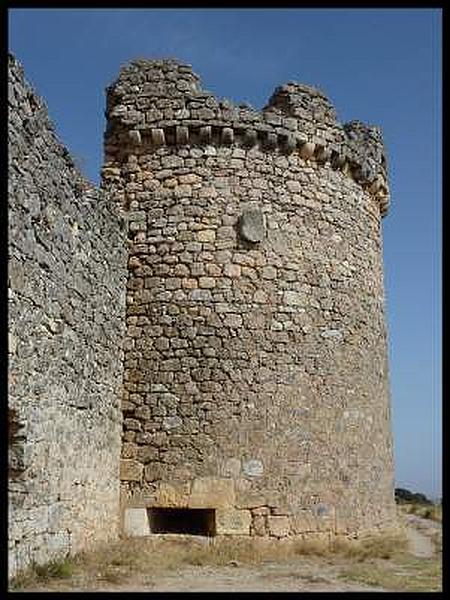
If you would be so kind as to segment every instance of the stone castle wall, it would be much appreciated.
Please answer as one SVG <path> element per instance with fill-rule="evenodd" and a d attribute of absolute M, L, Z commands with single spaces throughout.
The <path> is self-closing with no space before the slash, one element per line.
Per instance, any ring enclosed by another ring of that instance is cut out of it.
<path fill-rule="evenodd" d="M 101 191 L 86 182 L 55 135 L 43 102 L 25 81 L 20 65 L 9 57 L 9 407 L 9 571 L 84 548 L 92 542 L 116 538 L 120 530 L 145 532 L 148 507 L 215 508 L 216 533 L 282 537 L 295 534 L 346 533 L 391 524 L 395 518 L 380 220 L 389 207 L 386 162 L 380 131 L 357 122 L 339 124 L 333 107 L 320 90 L 292 82 L 278 87 L 262 112 L 218 100 L 203 88 L 190 67 L 174 61 L 136 61 L 125 67 L 107 93 L 107 126 Z"/>
<path fill-rule="evenodd" d="M 53 557 L 83 548 L 91 542 L 114 538 L 118 533 L 118 478 L 121 422 L 120 395 L 123 368 L 122 345 L 124 322 L 126 271 L 126 243 L 124 226 L 108 196 L 85 181 L 56 137 L 44 104 L 25 80 L 21 66 L 11 55 L 9 61 L 9 236 L 8 244 L 9 368 L 8 432 L 9 436 L 9 574 L 33 562 L 45 562 Z"/>
<path fill-rule="evenodd" d="M 129 245 L 123 406 L 124 422 L 121 471 L 123 509 L 157 507 L 215 508 L 217 533 L 283 536 L 321 531 L 345 533 L 388 524 L 394 519 L 393 477 L 380 221 L 388 206 L 385 155 L 379 131 L 357 122 L 338 124 L 333 107 L 319 90 L 293 83 L 277 88 L 263 112 L 233 106 L 202 90 L 190 67 L 173 61 L 135 61 L 124 68 L 108 91 L 103 184 L 127 214 Z"/>

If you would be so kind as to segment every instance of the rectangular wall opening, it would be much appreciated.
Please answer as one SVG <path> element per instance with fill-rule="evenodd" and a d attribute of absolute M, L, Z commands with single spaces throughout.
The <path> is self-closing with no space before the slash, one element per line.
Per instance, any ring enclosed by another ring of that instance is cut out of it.
<path fill-rule="evenodd" d="M 167 533 L 211 536 L 215 536 L 215 509 L 159 508 L 148 508 L 150 529 L 151 533 Z"/>

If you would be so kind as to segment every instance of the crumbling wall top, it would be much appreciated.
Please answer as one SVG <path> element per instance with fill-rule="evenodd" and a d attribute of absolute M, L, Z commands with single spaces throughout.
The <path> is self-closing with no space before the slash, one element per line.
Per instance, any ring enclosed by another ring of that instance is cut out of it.
<path fill-rule="evenodd" d="M 139 58 L 122 67 L 117 80 L 107 88 L 107 102 L 106 115 L 108 122 L 105 138 L 105 149 L 107 157 L 119 152 L 123 155 L 134 153 L 136 146 L 148 145 L 152 146 L 214 143 L 223 144 L 237 144 L 249 147 L 259 145 L 268 151 L 277 150 L 286 153 L 299 151 L 303 158 L 329 164 L 335 169 L 339 169 L 352 178 L 378 200 L 383 216 L 388 210 L 388 188 L 385 152 L 380 130 L 355 121 L 344 124 L 338 122 L 335 109 L 323 92 L 314 87 L 294 82 L 289 82 L 276 88 L 265 107 L 260 112 L 244 104 L 236 105 L 226 100 L 216 98 L 211 92 L 202 89 L 200 79 L 191 66 L 174 59 L 147 60 Z"/>

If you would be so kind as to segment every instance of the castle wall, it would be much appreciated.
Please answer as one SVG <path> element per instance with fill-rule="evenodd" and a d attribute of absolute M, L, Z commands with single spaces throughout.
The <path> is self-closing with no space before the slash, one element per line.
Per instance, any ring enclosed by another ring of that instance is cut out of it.
<path fill-rule="evenodd" d="M 44 104 L 25 80 L 19 62 L 9 57 L 9 238 L 8 242 L 9 370 L 9 574 L 33 562 L 43 562 L 57 556 L 82 549 L 92 542 L 115 538 L 118 533 L 118 476 L 121 426 L 120 393 L 123 367 L 122 344 L 124 325 L 126 250 L 124 228 L 107 195 L 85 181 L 56 137 Z"/>
<path fill-rule="evenodd" d="M 350 532 L 385 525 L 395 519 L 380 221 L 387 208 L 386 161 L 379 131 L 357 123 L 340 125 L 330 104 L 318 90 L 292 83 L 277 89 L 262 113 L 220 102 L 202 88 L 190 68 L 172 61 L 136 61 L 124 68 L 108 94 L 108 123 L 103 184 L 127 212 L 130 239 L 123 405 L 124 423 L 121 470 L 123 507 L 166 507 L 215 508 L 217 533 L 284 536 L 319 531 Z"/>

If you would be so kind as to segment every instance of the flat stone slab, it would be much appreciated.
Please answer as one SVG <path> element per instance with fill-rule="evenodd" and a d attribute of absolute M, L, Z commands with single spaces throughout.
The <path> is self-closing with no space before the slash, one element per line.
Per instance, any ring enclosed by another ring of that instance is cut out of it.
<path fill-rule="evenodd" d="M 216 510 L 216 532 L 218 535 L 225 534 L 249 535 L 251 522 L 251 514 L 249 510 L 237 510 L 233 508 L 227 509 L 229 508 L 221 509 L 220 508 Z"/>
<path fill-rule="evenodd" d="M 124 535 L 131 537 L 141 537 L 151 535 L 147 509 L 143 508 L 127 508 L 124 513 Z"/>

